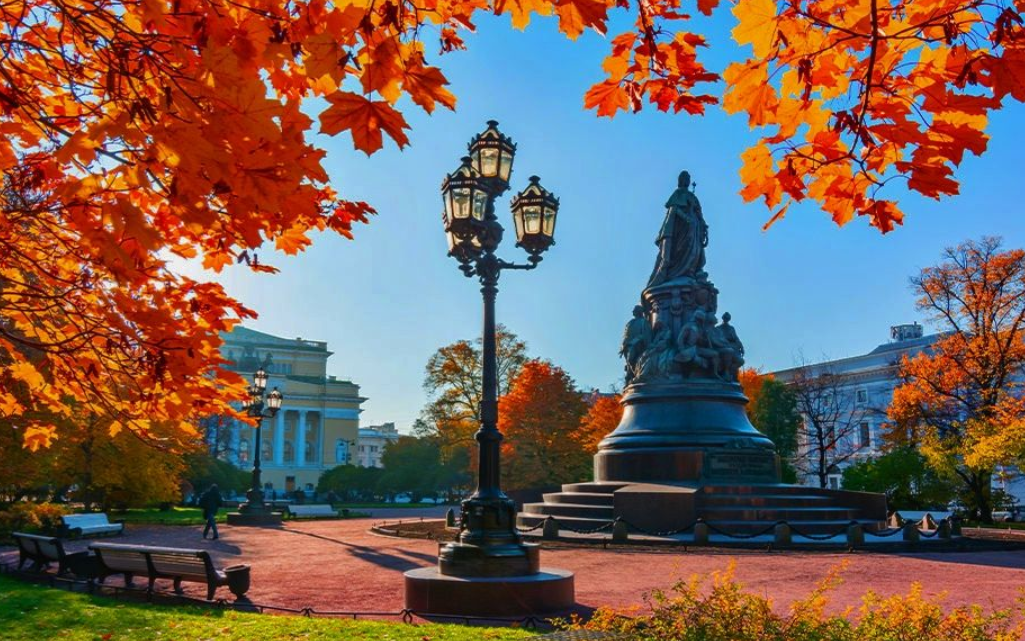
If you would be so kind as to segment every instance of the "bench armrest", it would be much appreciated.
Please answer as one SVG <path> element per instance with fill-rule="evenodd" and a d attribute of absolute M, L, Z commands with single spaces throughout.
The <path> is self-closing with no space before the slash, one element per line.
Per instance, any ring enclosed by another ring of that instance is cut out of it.
<path fill-rule="evenodd" d="M 121 524 L 123 527 L 126 523 L 126 520 L 122 518 L 123 519 L 114 519 L 109 520 L 107 521 L 111 524 Z"/>

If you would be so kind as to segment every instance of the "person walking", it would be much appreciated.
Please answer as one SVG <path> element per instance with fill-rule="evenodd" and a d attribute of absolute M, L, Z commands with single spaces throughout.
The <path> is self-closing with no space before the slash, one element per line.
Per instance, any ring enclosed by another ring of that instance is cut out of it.
<path fill-rule="evenodd" d="M 206 522 L 202 538 L 206 539 L 209 532 L 212 528 L 213 534 L 212 539 L 216 540 L 219 538 L 216 520 L 217 513 L 223 502 L 217 484 L 212 484 L 208 489 L 200 498 L 198 502 L 203 511 L 203 516 Z"/>

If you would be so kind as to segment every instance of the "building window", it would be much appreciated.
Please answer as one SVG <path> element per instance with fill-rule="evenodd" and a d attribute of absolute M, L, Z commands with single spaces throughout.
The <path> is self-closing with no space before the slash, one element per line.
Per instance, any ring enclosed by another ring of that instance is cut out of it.
<path fill-rule="evenodd" d="M 272 446 L 269 440 L 263 440 L 261 444 L 261 461 L 270 461 L 272 458 Z"/>
<path fill-rule="evenodd" d="M 856 392 L 856 403 L 860 405 L 868 403 L 868 394 L 866 389 L 858 389 Z"/>
<path fill-rule="evenodd" d="M 294 463 L 295 453 L 294 446 L 291 440 L 284 440 L 283 457 L 284 463 Z"/>
<path fill-rule="evenodd" d="M 307 440 L 304 444 L 304 460 L 307 462 L 311 462 L 313 458 L 313 443 Z"/>
<path fill-rule="evenodd" d="M 250 447 L 248 439 L 241 439 L 239 442 L 239 450 L 238 457 L 240 463 L 248 463 L 250 459 Z"/>
<path fill-rule="evenodd" d="M 860 429 L 860 447 L 863 449 L 867 449 L 871 447 L 871 435 L 870 424 L 867 422 L 861 422 L 859 427 Z"/>

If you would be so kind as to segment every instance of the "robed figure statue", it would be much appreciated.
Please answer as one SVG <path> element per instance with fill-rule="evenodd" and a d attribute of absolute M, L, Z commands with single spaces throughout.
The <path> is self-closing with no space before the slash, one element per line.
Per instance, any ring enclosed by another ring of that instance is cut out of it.
<path fill-rule="evenodd" d="M 679 176 L 677 188 L 666 203 L 667 210 L 666 217 L 656 240 L 659 251 L 655 266 L 648 283 L 648 287 L 658 285 L 685 276 L 699 278 L 705 274 L 702 270 L 705 264 L 705 249 L 708 241 L 708 228 L 703 218 L 699 201 L 690 188 L 690 174 L 684 170 Z"/>

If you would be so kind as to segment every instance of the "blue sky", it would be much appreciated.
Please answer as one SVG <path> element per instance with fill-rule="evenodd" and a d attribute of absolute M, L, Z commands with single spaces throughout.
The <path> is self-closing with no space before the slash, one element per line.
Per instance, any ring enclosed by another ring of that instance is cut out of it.
<path fill-rule="evenodd" d="M 1022 107 L 1014 103 L 992 119 L 990 149 L 982 158 L 968 157 L 959 172 L 963 195 L 941 203 L 916 197 L 901 198 L 907 217 L 905 225 L 884 237 L 860 219 L 840 229 L 812 205 L 798 207 L 767 233 L 760 230 L 769 213 L 759 203 L 745 204 L 739 196 L 739 154 L 756 139 L 743 117 L 729 117 L 716 107 L 705 117 L 661 114 L 653 108 L 604 120 L 583 109 L 583 94 L 602 77 L 600 65 L 609 43 L 591 31 L 573 43 L 557 33 L 554 19 L 537 19 L 524 33 L 510 29 L 507 18 L 484 17 L 467 50 L 427 61 L 441 65 L 459 99 L 456 113 L 441 110 L 429 117 L 410 104 L 401 105 L 410 124 L 411 146 L 400 152 L 391 144 L 370 158 L 353 150 L 349 135 L 316 138 L 329 151 L 325 165 L 337 190 L 346 198 L 369 201 L 380 211 L 370 224 L 355 229 L 355 242 L 324 233 L 299 257 L 261 256 L 282 270 L 277 276 L 257 275 L 235 266 L 215 277 L 261 317 L 248 326 L 277 335 L 329 341 L 329 372 L 356 381 L 367 398 L 362 423 L 393 421 L 406 431 L 426 401 L 421 385 L 425 362 L 438 346 L 480 335 L 481 303 L 478 284 L 464 277 L 447 254 L 440 218 L 439 185 L 444 175 L 457 167 L 468 140 L 494 118 L 518 146 L 510 195 L 523 188 L 532 173 L 562 199 L 555 244 L 535 272 L 506 272 L 499 287 L 498 319 L 528 342 L 530 353 L 562 365 L 581 387 L 607 388 L 621 380 L 619 338 L 656 259 L 654 240 L 680 169 L 691 171 L 710 231 L 706 270 L 719 289 L 720 312 L 729 311 L 747 351 L 748 364 L 767 370 L 789 367 L 802 355 L 810 360 L 859 354 L 888 339 L 890 325 L 922 319 L 914 308 L 907 277 L 938 260 L 942 247 L 985 235 L 1002 235 L 1007 247 L 1025 246 Z M 725 13 L 699 24 L 714 45 L 706 63 L 717 71 L 742 53 L 729 42 L 729 13 Z M 507 260 L 524 258 L 511 241 L 507 196 L 497 206 L 508 236 L 502 254 Z"/>

